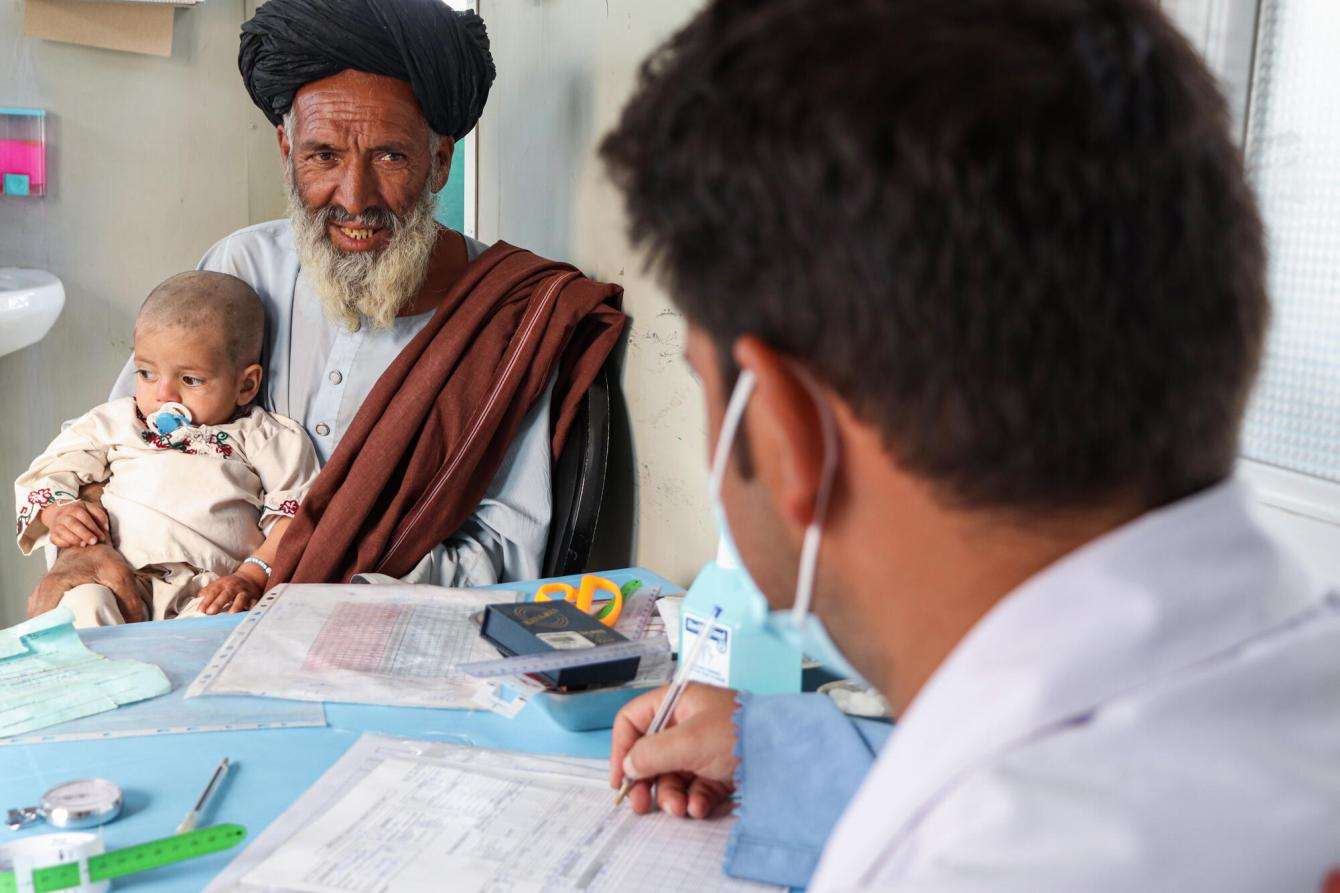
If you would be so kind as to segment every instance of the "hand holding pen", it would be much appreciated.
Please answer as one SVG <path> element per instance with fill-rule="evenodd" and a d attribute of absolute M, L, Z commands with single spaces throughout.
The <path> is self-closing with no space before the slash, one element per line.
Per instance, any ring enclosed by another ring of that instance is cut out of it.
<path fill-rule="evenodd" d="M 646 694 L 626 704 L 616 718 L 612 735 L 610 786 L 620 789 L 620 798 L 626 793 L 635 813 L 650 812 L 654 802 L 664 811 L 680 817 L 705 818 L 713 814 L 732 792 L 735 767 L 734 691 L 701 684 L 687 684 L 696 656 L 689 654 L 673 685 Z"/>

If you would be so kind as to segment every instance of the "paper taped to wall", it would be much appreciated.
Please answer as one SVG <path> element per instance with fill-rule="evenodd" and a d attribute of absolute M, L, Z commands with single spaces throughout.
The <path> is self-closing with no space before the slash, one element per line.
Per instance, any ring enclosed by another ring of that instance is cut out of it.
<path fill-rule="evenodd" d="M 31 37 L 114 50 L 162 56 L 171 56 L 174 12 L 172 6 L 159 3 L 91 3 L 84 0 L 24 0 L 24 35 Z"/>
<path fill-rule="evenodd" d="M 732 818 L 688 822 L 660 813 L 637 817 L 629 808 L 613 808 L 604 761 L 538 756 L 440 743 L 364 735 L 351 749 L 217 877 L 206 893 L 229 891 L 438 891 L 449 877 L 452 891 L 532 890 L 559 891 L 736 891 L 776 889 L 727 878 L 721 868 Z"/>

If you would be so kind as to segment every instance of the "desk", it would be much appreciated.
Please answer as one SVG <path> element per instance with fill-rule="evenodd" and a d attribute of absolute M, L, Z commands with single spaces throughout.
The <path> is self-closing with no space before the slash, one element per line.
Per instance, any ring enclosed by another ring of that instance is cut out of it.
<path fill-rule="evenodd" d="M 100 776 L 118 783 L 125 793 L 123 816 L 103 828 L 108 850 L 170 835 L 192 804 L 220 759 L 227 756 L 235 765 L 199 824 L 235 822 L 248 828 L 248 842 L 281 813 L 366 731 L 411 738 L 442 740 L 471 745 L 598 758 L 609 755 L 609 730 L 575 733 L 562 729 L 532 703 L 513 719 L 488 712 L 326 704 L 327 727 L 185 734 L 42 744 L 0 749 L 0 807 L 30 806 L 50 787 L 71 779 Z M 158 893 L 201 890 L 246 844 L 232 850 L 118 880 L 114 888 Z M 619 584 L 635 577 L 670 594 L 680 588 L 643 569 L 629 569 L 604 574 Z M 165 622 L 234 626 L 243 614 Z M 83 639 L 96 651 L 98 639 L 119 634 L 116 627 L 82 632 Z M 54 830 L 41 823 L 17 833 L 0 828 L 0 841 Z M 539 582 L 489 587 L 513 591 L 533 591 Z"/>

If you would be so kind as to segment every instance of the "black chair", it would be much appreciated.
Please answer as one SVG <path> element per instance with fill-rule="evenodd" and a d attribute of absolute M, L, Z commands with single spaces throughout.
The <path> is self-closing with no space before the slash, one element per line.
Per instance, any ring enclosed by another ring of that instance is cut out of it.
<path fill-rule="evenodd" d="M 588 569 L 605 492 L 610 446 L 612 392 L 611 363 L 607 362 L 601 369 L 582 400 L 561 454 L 552 469 L 553 504 L 547 549 L 542 569 L 543 577 L 568 576 Z"/>

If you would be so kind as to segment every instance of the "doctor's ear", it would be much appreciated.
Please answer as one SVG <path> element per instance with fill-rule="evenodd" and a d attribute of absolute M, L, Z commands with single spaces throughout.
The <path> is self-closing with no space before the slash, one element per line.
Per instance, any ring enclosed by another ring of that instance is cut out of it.
<path fill-rule="evenodd" d="M 258 394 L 263 374 L 263 367 L 258 364 L 252 364 L 242 369 L 239 375 L 238 390 L 236 400 L 237 406 L 244 406 L 250 403 Z"/>
<path fill-rule="evenodd" d="M 780 513 L 793 524 L 803 528 L 813 519 L 816 500 L 823 476 L 824 442 L 822 422 L 814 395 L 792 360 L 753 336 L 739 338 L 734 347 L 734 357 L 739 366 L 754 372 L 756 383 L 751 408 L 745 419 L 756 472 L 771 493 Z"/>

